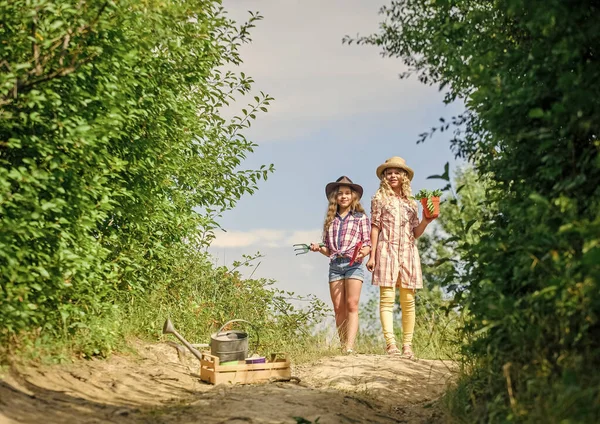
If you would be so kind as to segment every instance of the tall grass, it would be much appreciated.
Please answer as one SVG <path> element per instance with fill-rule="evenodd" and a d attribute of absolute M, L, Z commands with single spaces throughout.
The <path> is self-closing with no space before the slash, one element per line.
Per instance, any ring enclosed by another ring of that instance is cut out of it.
<path fill-rule="evenodd" d="M 114 351 L 128 351 L 127 339 L 138 338 L 151 342 L 176 341 L 171 336 L 162 334 L 163 324 L 168 317 L 177 329 L 191 344 L 208 343 L 212 334 L 228 321 L 237 318 L 249 321 L 253 324 L 235 323 L 227 327 L 243 329 L 249 333 L 250 351 L 265 355 L 276 352 L 287 352 L 296 363 L 310 362 L 319 358 L 341 354 L 341 347 L 330 307 L 313 296 L 302 297 L 276 289 L 273 280 L 242 278 L 242 270 L 255 264 L 255 257 L 245 257 L 231 267 L 216 266 L 207 253 L 187 251 L 170 270 L 170 283 L 162 284 L 156 282 L 154 290 L 148 291 L 142 296 L 138 293 L 129 297 L 125 296 L 110 309 L 110 313 L 94 321 L 93 325 L 79 328 L 75 334 L 65 332 L 64 337 L 51 337 L 41 332 L 21 334 L 19 340 L 13 340 L 11 352 L 4 351 L 4 356 L 20 357 L 24 361 L 62 362 L 71 360 L 75 357 L 108 356 Z M 445 304 L 440 290 L 418 290 L 417 305 L 417 319 L 414 337 L 414 350 L 418 357 L 426 359 L 453 359 L 456 354 L 455 340 L 456 314 L 445 314 L 443 308 Z M 384 354 L 385 350 L 378 310 L 378 290 L 374 287 L 365 284 L 360 312 L 360 328 L 355 345 L 355 352 L 367 354 Z M 397 302 L 394 321 L 397 340 L 402 338 L 401 311 Z M 97 350 L 97 346 L 105 346 L 104 350 Z"/>
<path fill-rule="evenodd" d="M 215 266 L 207 253 L 187 251 L 174 266 L 169 268 L 170 277 L 167 284 L 155 283 L 152 290 L 123 297 L 110 308 L 109 312 L 87 325 L 57 337 L 39 330 L 20 334 L 8 346 L 0 348 L 4 362 L 17 361 L 65 362 L 77 357 L 108 356 L 115 350 L 122 351 L 128 349 L 127 340 L 133 337 L 152 342 L 170 340 L 169 336 L 162 336 L 163 322 L 169 317 L 179 332 L 191 343 L 209 343 L 210 335 L 228 321 L 237 318 L 249 321 L 252 325 L 234 323 L 227 327 L 243 329 L 249 333 L 251 351 L 263 354 L 285 351 L 299 358 L 316 357 L 318 352 L 328 350 L 326 339 L 321 333 L 313 331 L 315 325 L 320 322 L 328 310 L 323 302 L 312 296 L 302 297 L 274 288 L 272 280 L 243 278 L 240 271 L 242 267 L 252 266 L 255 258 L 246 257 L 232 267 Z M 104 346 L 100 351 L 96 346 Z"/>
<path fill-rule="evenodd" d="M 145 297 L 130 299 L 126 306 L 127 321 L 123 326 L 124 334 L 141 337 L 151 340 L 165 340 L 162 331 L 164 321 L 169 318 L 181 334 L 191 343 L 209 343 L 211 334 L 232 319 L 244 319 L 252 324 L 234 323 L 226 327 L 243 329 L 249 333 L 250 350 L 263 354 L 284 351 L 304 352 L 320 345 L 318 336 L 311 332 L 313 325 L 320 321 L 327 310 L 323 302 L 312 296 L 302 298 L 288 292 L 284 292 L 273 287 L 273 280 L 244 278 L 240 270 L 244 267 L 253 266 L 255 258 L 246 257 L 231 268 L 215 266 L 208 255 L 196 253 L 184 259 L 181 267 L 176 269 L 175 283 L 164 285 Z M 292 303 L 290 297 L 297 299 Z"/>
<path fill-rule="evenodd" d="M 425 359 L 457 359 L 459 354 L 459 336 L 457 331 L 461 317 L 454 311 L 448 309 L 448 301 L 439 287 L 428 289 L 417 290 L 416 301 L 416 321 L 413 336 L 413 349 L 417 357 Z M 357 342 L 357 350 L 376 354 L 385 353 L 385 345 L 379 315 L 379 291 L 377 287 L 366 286 L 360 313 L 361 330 Z M 394 312 L 394 331 L 398 344 L 402 339 L 401 310 L 398 298 L 399 294 L 397 291 Z"/>

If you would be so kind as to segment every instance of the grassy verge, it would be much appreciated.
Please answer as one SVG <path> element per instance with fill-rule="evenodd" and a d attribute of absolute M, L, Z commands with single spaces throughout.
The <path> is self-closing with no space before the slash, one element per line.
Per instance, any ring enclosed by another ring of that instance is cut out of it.
<path fill-rule="evenodd" d="M 62 332 L 38 330 L 13 336 L 5 346 L 0 347 L 0 364 L 17 361 L 51 363 L 70 361 L 76 358 L 105 357 L 116 351 L 128 350 L 126 340 L 130 337 L 137 337 L 150 342 L 165 340 L 162 331 L 164 321 L 169 317 L 179 332 L 192 343 L 208 343 L 211 334 L 227 321 L 237 318 L 251 322 L 253 326 L 239 326 L 249 333 L 250 340 L 259 341 L 258 348 L 262 353 L 288 351 L 302 357 L 314 354 L 323 347 L 323 342 L 312 331 L 314 324 L 320 321 L 327 310 L 324 304 L 314 297 L 303 298 L 299 306 L 290 302 L 289 298 L 298 296 L 275 289 L 272 281 L 261 279 L 243 279 L 239 268 L 252 265 L 253 258 L 248 257 L 231 268 L 213 266 L 210 256 L 197 252 L 182 258 L 178 265 L 169 269 L 168 283 L 154 285 L 154 289 L 142 293 L 136 292 L 121 298 L 103 312 L 87 320 L 77 328 L 71 328 Z"/>
<path fill-rule="evenodd" d="M 208 343 L 211 335 L 225 322 L 237 318 L 249 321 L 254 325 L 234 324 L 229 328 L 238 328 L 249 332 L 250 350 L 265 355 L 274 352 L 287 352 L 295 363 L 307 363 L 323 357 L 340 355 L 340 346 L 329 307 L 314 297 L 307 297 L 298 302 L 298 296 L 275 289 L 271 280 L 242 278 L 240 270 L 253 264 L 253 258 L 249 257 L 229 268 L 215 266 L 208 255 L 198 253 L 181 259 L 180 265 L 170 269 L 169 283 L 156 285 L 154 290 L 121 298 L 107 312 L 76 329 L 58 335 L 40 330 L 16 337 L 0 351 L 4 364 L 11 361 L 49 363 L 68 362 L 78 358 L 105 357 L 116 351 L 123 352 L 132 350 L 126 341 L 130 338 L 137 338 L 148 342 L 175 341 L 174 337 L 162 335 L 163 324 L 168 317 L 177 329 L 190 343 Z M 413 346 L 418 357 L 426 359 L 448 359 L 454 357 L 453 337 L 455 316 L 445 316 L 429 294 L 420 298 Z M 367 302 L 362 305 L 360 312 L 361 328 L 356 341 L 355 352 L 367 354 L 384 354 L 384 345 L 376 306 L 378 298 L 367 291 Z M 395 319 L 398 341 L 402 338 L 399 314 Z M 292 305 L 290 297 L 297 299 Z"/>
<path fill-rule="evenodd" d="M 448 301 L 444 299 L 442 291 L 438 288 L 417 290 L 416 307 L 416 319 L 413 337 L 413 349 L 417 357 L 424 359 L 434 359 L 455 360 L 459 359 L 459 351 L 460 343 L 457 331 L 461 319 L 460 315 L 453 311 L 447 311 Z M 376 287 L 368 287 L 364 294 L 364 298 L 360 313 L 361 329 L 357 344 L 357 348 L 367 353 L 384 354 L 385 346 L 379 316 L 379 294 Z M 402 339 L 401 310 L 398 299 L 396 300 L 394 312 L 394 330 L 397 343 L 400 344 Z"/>

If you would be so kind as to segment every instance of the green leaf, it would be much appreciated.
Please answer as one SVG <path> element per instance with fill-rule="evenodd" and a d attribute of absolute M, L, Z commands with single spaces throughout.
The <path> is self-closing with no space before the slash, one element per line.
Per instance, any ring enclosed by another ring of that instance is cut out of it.
<path fill-rule="evenodd" d="M 471 228 L 474 224 L 478 222 L 478 220 L 476 219 L 472 219 L 466 224 L 465 229 L 465 233 L 468 233 Z"/>
<path fill-rule="evenodd" d="M 444 173 L 441 175 L 432 175 L 427 177 L 427 179 L 441 179 L 446 181 L 450 181 L 449 170 L 449 164 L 447 161 L 444 167 Z"/>
<path fill-rule="evenodd" d="M 541 118 L 544 116 L 544 112 L 543 109 L 539 108 L 534 108 L 529 111 L 528 116 L 531 118 Z"/>

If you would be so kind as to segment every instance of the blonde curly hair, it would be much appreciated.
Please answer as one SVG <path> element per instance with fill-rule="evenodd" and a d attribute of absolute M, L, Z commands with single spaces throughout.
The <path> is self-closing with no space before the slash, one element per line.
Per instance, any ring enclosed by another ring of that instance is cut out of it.
<path fill-rule="evenodd" d="M 323 227 L 323 240 L 325 240 L 329 228 L 334 219 L 336 214 L 338 211 L 338 207 L 336 198 L 340 187 L 349 187 L 347 186 L 341 185 L 329 195 L 328 199 L 329 203 Z M 350 206 L 350 212 L 359 212 L 365 214 L 365 210 L 361 204 L 357 191 L 351 189 L 352 195 L 352 202 Z"/>
<path fill-rule="evenodd" d="M 375 200 L 379 200 L 383 203 L 387 203 L 391 199 L 395 197 L 396 195 L 385 177 L 385 169 L 380 176 L 380 186 L 377 191 L 373 197 Z M 411 198 L 412 196 L 412 191 L 411 187 L 410 180 L 406 171 L 400 169 L 400 189 L 401 187 L 400 197 L 415 206 L 417 205 L 415 200 Z"/>

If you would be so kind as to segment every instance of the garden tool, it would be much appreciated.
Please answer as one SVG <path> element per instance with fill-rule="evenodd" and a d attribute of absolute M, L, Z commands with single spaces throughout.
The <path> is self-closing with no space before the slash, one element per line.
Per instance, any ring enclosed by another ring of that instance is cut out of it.
<path fill-rule="evenodd" d="M 196 349 L 179 334 L 175 329 L 175 328 L 169 319 L 167 319 L 164 324 L 163 329 L 163 334 L 172 334 L 182 342 L 184 346 L 188 348 L 191 352 L 198 360 L 202 360 L 202 354 Z"/>
<path fill-rule="evenodd" d="M 211 355 L 216 356 L 223 362 L 239 360 L 244 360 L 248 355 L 248 333 L 237 330 L 222 330 L 229 324 L 235 322 L 246 322 L 254 327 L 252 323 L 241 319 L 235 319 L 227 322 L 215 333 L 211 334 L 211 340 L 209 344 L 193 345 L 186 341 L 177 331 L 169 319 L 164 322 L 163 334 L 172 334 L 176 337 L 200 360 L 202 355 L 194 346 L 200 346 L 205 347 L 210 346 L 211 350 Z M 258 333 L 256 333 L 257 337 L 257 346 L 258 344 Z"/>
<path fill-rule="evenodd" d="M 308 253 L 310 250 L 310 244 L 294 244 L 293 246 L 296 253 L 296 256 L 299 255 Z M 324 243 L 319 243 L 320 248 L 321 247 L 325 246 Z"/>

